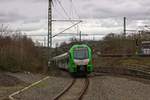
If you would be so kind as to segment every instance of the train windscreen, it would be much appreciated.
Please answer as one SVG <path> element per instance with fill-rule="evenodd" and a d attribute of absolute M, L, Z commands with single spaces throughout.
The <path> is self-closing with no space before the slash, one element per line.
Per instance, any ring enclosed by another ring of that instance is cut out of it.
<path fill-rule="evenodd" d="M 88 49 L 86 48 L 75 48 L 74 51 L 74 59 L 81 59 L 79 60 L 84 59 L 88 59 Z"/>
<path fill-rule="evenodd" d="M 142 47 L 142 48 L 146 48 L 150 49 L 150 44 L 146 43 L 144 44 L 143 42 Z"/>

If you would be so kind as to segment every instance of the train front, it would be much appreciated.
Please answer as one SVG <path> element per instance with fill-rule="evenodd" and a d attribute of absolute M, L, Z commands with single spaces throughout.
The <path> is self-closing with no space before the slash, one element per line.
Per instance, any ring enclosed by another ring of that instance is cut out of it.
<path fill-rule="evenodd" d="M 91 73 L 93 71 L 92 58 L 92 53 L 90 48 L 86 45 L 76 45 L 72 47 L 70 51 L 70 63 L 69 68 L 70 66 L 70 72 L 77 73 L 77 74 L 81 73 L 85 74 L 86 73 Z"/>

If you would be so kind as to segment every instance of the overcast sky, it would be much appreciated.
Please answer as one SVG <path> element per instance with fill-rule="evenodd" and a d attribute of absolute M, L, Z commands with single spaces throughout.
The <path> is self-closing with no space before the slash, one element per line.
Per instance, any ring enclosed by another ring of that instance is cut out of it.
<path fill-rule="evenodd" d="M 86 33 L 88 34 L 92 33 L 105 34 L 112 32 L 114 32 L 121 33 L 123 28 L 123 17 L 126 16 L 128 20 L 127 21 L 127 28 L 130 29 L 138 29 L 142 26 L 147 25 L 149 25 L 150 21 L 149 22 L 150 16 L 150 1 L 148 0 L 53 0 L 53 19 L 66 19 L 70 18 L 75 19 L 82 19 L 83 21 L 84 22 L 79 25 L 79 27 L 82 33 Z M 0 0 L 0 24 L 4 24 L 5 26 L 9 25 L 9 27 L 14 29 L 18 29 L 28 34 L 47 34 L 47 24 L 48 0 Z M 62 23 L 56 22 L 54 23 L 53 24 L 53 34 L 54 34 L 70 26 L 73 23 Z M 67 38 L 65 37 L 56 37 L 54 40 L 55 43 L 59 41 L 65 40 Z M 69 32 L 76 32 L 76 28 L 74 28 L 68 31 Z M 67 13 L 67 15 L 64 11 L 60 4 L 63 6 Z"/>

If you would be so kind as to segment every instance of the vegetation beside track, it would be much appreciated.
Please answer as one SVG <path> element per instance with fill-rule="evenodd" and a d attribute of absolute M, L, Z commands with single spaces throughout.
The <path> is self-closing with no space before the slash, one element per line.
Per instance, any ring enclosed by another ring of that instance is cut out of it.
<path fill-rule="evenodd" d="M 114 67 L 127 67 L 129 66 L 139 68 L 143 68 L 149 70 L 150 70 L 150 64 L 149 60 L 150 62 L 150 57 L 97 57 L 93 62 L 95 67 L 111 67 L 109 66 Z M 136 65 L 138 66 L 135 66 Z"/>
<path fill-rule="evenodd" d="M 43 53 L 43 49 L 39 47 L 36 47 L 33 41 L 29 38 L 23 35 L 20 34 L 22 33 L 16 33 L 18 32 L 12 34 L 12 33 L 3 32 L 8 34 L 0 34 L 0 70 L 3 71 L 19 72 L 23 71 L 36 72 L 41 72 L 43 70 L 44 66 L 47 66 L 47 57 Z"/>

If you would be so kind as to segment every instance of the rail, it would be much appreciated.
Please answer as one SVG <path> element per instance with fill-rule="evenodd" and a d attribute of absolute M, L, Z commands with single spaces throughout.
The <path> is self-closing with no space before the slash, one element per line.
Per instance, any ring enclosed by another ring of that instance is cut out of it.
<path fill-rule="evenodd" d="M 85 86 L 82 90 L 79 96 L 78 100 L 82 100 L 82 99 L 88 88 L 89 84 L 89 79 L 87 77 L 85 80 L 85 84 L 84 82 Z"/>
<path fill-rule="evenodd" d="M 71 83 L 61 92 L 55 97 L 54 96 L 53 100 L 57 100 L 69 90 L 75 82 L 76 80 L 77 79 L 73 79 Z"/>
<path fill-rule="evenodd" d="M 77 86 L 77 81 L 78 80 L 79 83 L 80 82 L 82 83 L 82 81 L 79 81 L 78 79 L 74 79 L 73 79 L 71 83 L 61 92 L 55 97 L 54 96 L 53 100 L 59 100 L 61 97 L 61 99 L 65 98 L 63 99 L 65 100 L 66 97 L 71 95 L 67 95 L 68 91 L 69 93 L 69 89 L 70 91 L 73 90 L 73 89 L 75 86 L 76 84 Z M 84 86 L 81 85 L 81 84 L 78 83 L 78 87 L 79 85 L 81 87 L 82 86 L 81 90 L 80 91 L 80 88 L 78 92 L 81 94 L 75 96 L 76 98 L 76 100 L 82 100 L 83 97 L 87 90 L 89 85 L 89 80 L 87 76 L 86 78 L 84 78 L 83 84 Z M 71 93 L 72 92 L 70 92 L 70 93 Z M 64 96 L 65 97 L 63 97 L 63 96 Z"/>

